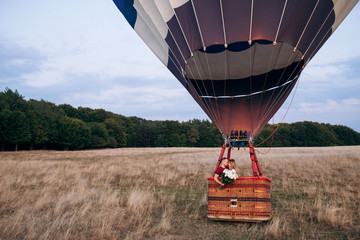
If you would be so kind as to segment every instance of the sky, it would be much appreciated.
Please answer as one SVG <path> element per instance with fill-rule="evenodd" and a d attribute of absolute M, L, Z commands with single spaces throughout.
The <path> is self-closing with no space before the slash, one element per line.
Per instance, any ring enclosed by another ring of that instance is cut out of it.
<path fill-rule="evenodd" d="M 147 47 L 129 25 L 111 0 L 75 0 L 50 1 L 40 0 L 0 0 L 0 91 L 10 88 L 17 91 L 27 99 L 45 100 L 57 104 L 69 104 L 75 107 L 101 108 L 125 116 L 135 116 L 151 120 L 170 120 L 187 121 L 191 119 L 208 119 L 206 115 L 184 88 Z M 344 125 L 360 132 L 360 47 L 359 43 L 360 35 L 360 3 L 352 11 L 303 71 L 295 95 L 291 95 L 270 123 L 308 121 Z"/>

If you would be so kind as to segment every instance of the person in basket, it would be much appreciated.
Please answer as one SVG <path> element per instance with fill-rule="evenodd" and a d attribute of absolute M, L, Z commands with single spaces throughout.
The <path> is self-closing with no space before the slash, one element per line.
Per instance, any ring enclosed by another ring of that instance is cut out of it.
<path fill-rule="evenodd" d="M 226 184 L 222 183 L 219 179 L 219 177 L 223 172 L 224 170 L 229 168 L 229 162 L 227 158 L 222 158 L 220 161 L 220 163 L 218 167 L 215 172 L 214 177 L 214 181 L 223 186 Z"/>
<path fill-rule="evenodd" d="M 237 175 L 238 171 L 238 168 L 234 159 L 230 159 L 229 162 L 229 168 L 230 170 L 234 169 L 236 172 L 236 178 L 238 178 L 238 173 Z"/>

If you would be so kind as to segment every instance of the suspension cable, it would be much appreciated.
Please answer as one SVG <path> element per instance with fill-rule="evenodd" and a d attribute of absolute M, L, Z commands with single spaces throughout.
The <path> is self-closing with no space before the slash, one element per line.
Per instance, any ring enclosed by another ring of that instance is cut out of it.
<path fill-rule="evenodd" d="M 283 117 L 279 123 L 277 127 L 270 136 L 269 136 L 263 141 L 255 146 L 256 147 L 260 146 L 262 144 L 268 140 L 269 138 L 273 136 L 283 122 L 283 121 L 285 118 L 289 110 L 291 105 L 292 105 L 294 98 L 294 97 L 296 93 L 299 82 L 298 80 L 296 83 L 294 92 L 288 107 Z"/>
<path fill-rule="evenodd" d="M 274 135 L 275 132 L 274 129 L 275 131 L 274 126 L 274 117 L 271 119 L 273 119 L 272 130 L 272 135 L 271 133 L 272 138 L 271 143 L 269 149 L 265 152 L 261 152 L 258 150 L 254 148 L 254 150 L 258 152 L 260 154 L 265 154 L 269 153 L 273 145 Z"/>
<path fill-rule="evenodd" d="M 190 47 L 190 46 L 187 39 L 181 24 L 176 13 L 174 8 L 172 8 L 174 14 L 179 26 L 181 30 L 185 40 L 188 48 L 191 54 L 191 57 L 193 57 L 194 63 L 198 73 L 206 94 L 208 94 L 204 81 L 203 77 L 202 77 L 197 63 L 196 62 L 196 58 L 195 58 L 191 48 Z M 216 113 L 213 111 L 217 111 L 216 110 L 208 104 L 207 103 L 208 107 L 209 112 L 211 112 L 213 116 L 213 120 L 220 125 L 219 122 L 218 118 L 220 115 L 219 110 L 216 116 Z M 197 83 L 194 77 L 195 84 L 196 83 L 197 85 Z M 189 68 L 188 68 L 189 70 L 191 69 Z M 193 73 L 192 75 L 194 76 Z M 199 89 L 200 91 L 200 88 Z"/>

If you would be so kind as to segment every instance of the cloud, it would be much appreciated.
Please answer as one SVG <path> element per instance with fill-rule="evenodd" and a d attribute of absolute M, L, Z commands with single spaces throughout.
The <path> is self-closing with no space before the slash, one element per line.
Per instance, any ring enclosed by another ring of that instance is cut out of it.
<path fill-rule="evenodd" d="M 343 79 L 345 74 L 351 71 L 351 70 L 347 64 L 332 64 L 334 65 L 328 64 L 321 64 L 316 65 L 312 65 L 306 68 L 306 72 L 304 72 L 305 78 L 304 76 L 304 81 L 313 81 L 322 82 L 334 81 L 338 81 L 339 78 Z"/>
<path fill-rule="evenodd" d="M 360 21 L 360 8 L 358 3 L 336 30 L 330 37 L 311 61 L 314 64 L 323 64 L 323 65 L 340 63 L 350 61 L 360 57 L 360 50 L 357 39 L 360 39 L 360 31 L 357 30 L 357 25 Z"/>
<path fill-rule="evenodd" d="M 134 77 L 155 79 L 160 78 L 168 78 L 172 75 L 166 68 L 154 55 L 131 28 L 113 3 L 100 1 L 77 3 L 67 0 L 62 1 L 61 5 L 34 0 L 31 4 L 21 4 L 15 0 L 14 4 L 8 4 L 0 3 L 1 13 L 0 22 L 11 22 L 11 24 L 1 24 L 0 29 L 0 50 L 7 50 L 0 53 L 11 68 L 18 73 L 23 84 L 29 87 L 49 87 L 61 84 L 71 84 L 72 80 L 67 76 L 74 76 L 93 75 L 98 81 L 120 77 Z M 15 69 L 17 63 L 19 67 L 22 61 L 25 65 L 27 60 L 33 60 L 32 55 L 27 59 L 13 59 L 15 54 L 21 52 L 29 48 L 35 52 L 34 56 L 39 55 L 44 57 L 29 71 L 24 71 L 20 68 Z M 12 43 L 12 47 L 8 49 L 2 49 L 5 40 Z M 72 4 L 71 9 L 65 8 L 66 4 Z M 98 15 L 107 17 L 89 17 Z M 24 23 L 24 19 L 30 19 Z"/>
<path fill-rule="evenodd" d="M 360 86 L 360 80 L 359 76 L 360 72 L 358 66 L 360 61 L 360 57 L 357 59 L 336 64 L 313 64 L 306 67 L 300 78 L 299 89 L 299 94 L 296 96 L 304 96 L 314 98 L 316 97 L 320 99 L 320 98 L 339 97 L 344 98 L 345 94 L 350 95 L 356 95 L 358 90 Z"/>
<path fill-rule="evenodd" d="M 350 99 L 345 99 L 341 101 L 347 105 L 360 105 L 360 99 L 358 98 L 348 98 Z"/>
<path fill-rule="evenodd" d="M 97 91 L 92 90 L 80 92 L 78 91 L 65 95 L 66 102 L 71 102 L 73 106 L 86 106 L 92 108 L 101 108 L 127 116 L 137 116 L 152 120 L 161 120 L 170 119 L 184 121 L 194 118 L 204 119 L 206 116 L 198 105 L 194 101 L 187 91 L 180 85 L 175 78 L 170 79 L 145 80 L 131 79 L 114 79 L 106 88 L 102 88 Z"/>
<path fill-rule="evenodd" d="M 183 90 L 178 88 L 168 88 L 157 85 L 152 84 L 148 84 L 143 86 L 135 86 L 117 85 L 112 87 L 108 89 L 103 89 L 97 92 L 91 92 L 77 93 L 73 95 L 73 100 L 81 102 L 114 102 L 125 103 L 129 102 L 141 104 L 161 103 L 165 99 L 171 97 L 175 98 L 183 96 L 185 94 Z"/>
<path fill-rule="evenodd" d="M 65 82 L 66 80 L 63 75 L 63 73 L 57 71 L 44 69 L 36 72 L 22 75 L 22 79 L 24 79 L 23 84 L 27 86 L 34 87 L 47 87 L 57 85 Z"/>
<path fill-rule="evenodd" d="M 307 114 L 311 114 L 316 113 L 314 114 L 331 113 L 349 113 L 359 111 L 360 109 L 359 109 L 353 106 L 355 105 L 359 105 L 360 103 L 360 99 L 351 99 L 337 100 L 329 99 L 325 102 L 302 102 L 298 103 L 299 107 L 297 110 Z"/>
<path fill-rule="evenodd" d="M 162 63 L 154 57 L 152 52 L 147 49 L 141 53 L 131 49 L 136 49 L 135 45 L 131 41 L 127 44 L 119 43 L 113 43 L 113 48 L 108 48 L 104 43 L 98 42 L 84 42 L 74 41 L 70 44 L 64 44 L 64 46 L 59 46 L 55 48 L 48 46 L 37 49 L 40 55 L 47 56 L 47 58 L 42 60 L 33 72 L 22 75 L 25 85 L 29 86 L 38 87 L 52 86 L 71 82 L 73 80 L 64 77 L 70 75 L 75 76 L 92 75 L 100 81 L 120 77 L 135 77 L 152 79 L 157 78 L 171 77 L 170 73 Z M 143 55 L 143 58 L 138 57 Z"/>

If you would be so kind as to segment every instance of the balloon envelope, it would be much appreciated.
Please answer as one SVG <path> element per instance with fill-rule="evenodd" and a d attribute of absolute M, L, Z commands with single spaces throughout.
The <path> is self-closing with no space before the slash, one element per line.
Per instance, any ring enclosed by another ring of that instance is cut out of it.
<path fill-rule="evenodd" d="M 247 130 L 257 135 L 285 101 L 298 80 L 302 70 L 356 4 L 358 0 L 341 1 L 337 0 L 225 0 L 114 0 L 114 2 L 129 23 L 143 40 L 181 83 L 224 135 L 230 135 L 231 130 Z"/>

